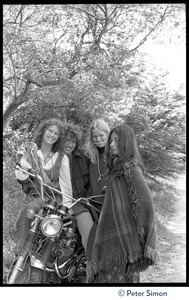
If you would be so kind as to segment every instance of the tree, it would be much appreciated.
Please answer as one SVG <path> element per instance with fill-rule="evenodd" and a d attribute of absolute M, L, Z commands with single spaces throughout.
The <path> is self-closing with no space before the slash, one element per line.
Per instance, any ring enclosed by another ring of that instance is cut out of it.
<path fill-rule="evenodd" d="M 5 100 L 4 125 L 10 124 L 12 129 L 26 128 L 30 131 L 43 119 L 52 116 L 57 116 L 64 120 L 71 120 L 81 124 L 85 130 L 92 118 L 103 116 L 112 126 L 117 123 L 126 122 L 134 128 L 137 134 L 143 157 L 146 163 L 148 174 L 170 174 L 176 169 L 176 165 L 172 158 L 174 152 L 185 152 L 184 125 L 184 116 L 176 111 L 176 105 L 183 97 L 178 93 L 174 95 L 165 86 L 166 73 L 150 64 L 142 52 L 142 45 L 147 42 L 150 38 L 160 42 L 172 36 L 166 27 L 171 28 L 171 32 L 175 37 L 176 33 L 181 36 L 180 32 L 184 33 L 182 21 L 184 22 L 183 14 L 185 6 L 181 4 L 102 4 L 98 5 L 90 4 L 75 5 L 4 5 L 4 96 Z M 178 121 L 180 125 L 179 129 L 174 130 Z"/>
<path fill-rule="evenodd" d="M 165 75 L 162 71 L 158 75 L 157 71 L 151 74 L 151 82 L 149 79 L 150 77 L 143 73 L 143 79 L 141 76 L 141 80 L 131 111 L 126 115 L 121 113 L 120 116 L 126 124 L 130 125 L 135 131 L 141 154 L 145 164 L 148 177 L 154 178 L 154 176 L 167 177 L 172 176 L 176 173 L 182 171 L 184 166 L 183 159 L 185 156 L 185 134 L 186 130 L 185 125 L 185 97 L 177 92 L 172 93 L 166 88 Z"/>
<path fill-rule="evenodd" d="M 74 92 L 71 96 L 71 103 L 75 98 L 77 88 L 82 99 L 87 93 L 90 98 L 94 89 L 99 96 L 96 106 L 104 100 L 104 91 L 109 85 L 120 94 L 120 83 L 118 79 L 121 72 L 126 72 L 122 76 L 122 84 L 124 84 L 133 66 L 128 63 L 150 36 L 154 36 L 159 30 L 163 30 L 163 24 L 173 26 L 171 22 L 177 20 L 178 13 L 184 9 L 183 4 L 97 4 L 78 5 L 4 5 L 3 18 L 3 25 L 4 85 L 4 99 L 5 106 L 3 119 L 4 129 L 8 124 L 11 118 L 22 104 L 28 101 L 33 101 L 36 97 L 41 101 L 39 94 L 45 90 L 49 92 L 49 87 L 74 87 Z M 89 76 L 93 83 L 93 89 L 89 90 L 86 85 L 79 85 Z M 101 62 L 106 68 L 107 81 L 100 66 Z M 61 98 L 59 102 L 66 102 L 66 98 Z M 95 84 L 98 85 L 99 91 L 96 91 Z"/>

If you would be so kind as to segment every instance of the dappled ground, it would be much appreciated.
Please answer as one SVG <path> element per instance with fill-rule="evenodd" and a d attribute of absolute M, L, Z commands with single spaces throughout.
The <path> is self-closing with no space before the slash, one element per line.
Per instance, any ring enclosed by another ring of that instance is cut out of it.
<path fill-rule="evenodd" d="M 172 185 L 177 188 L 177 192 L 174 213 L 170 217 L 164 217 L 161 215 L 157 214 L 157 230 L 158 234 L 157 245 L 160 256 L 160 260 L 157 266 L 151 267 L 147 270 L 141 274 L 141 283 L 166 283 L 179 282 L 183 283 L 186 282 L 186 178 L 185 173 L 176 180 L 171 180 Z M 13 246 L 13 242 L 9 239 L 4 241 L 3 252 L 4 257 L 3 266 L 3 274 L 5 279 L 6 274 L 8 270 L 7 266 L 9 265 L 12 256 L 11 251 Z M 170 214 L 165 214 L 167 216 Z"/>
<path fill-rule="evenodd" d="M 186 282 L 186 175 L 184 174 L 176 180 L 172 180 L 173 185 L 176 187 L 178 195 L 177 198 L 178 200 L 175 205 L 175 213 L 171 218 L 167 219 L 157 214 L 157 224 L 158 238 L 157 245 L 160 256 L 160 260 L 156 267 L 151 267 L 147 270 L 141 274 L 141 282 L 158 283 L 169 283 L 176 282 L 181 283 Z"/>

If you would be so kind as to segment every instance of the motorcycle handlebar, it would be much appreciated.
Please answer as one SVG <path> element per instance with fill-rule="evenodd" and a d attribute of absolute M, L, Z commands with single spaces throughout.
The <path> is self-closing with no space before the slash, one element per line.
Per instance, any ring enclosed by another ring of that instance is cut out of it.
<path fill-rule="evenodd" d="M 104 194 L 98 195 L 90 196 L 86 198 L 85 197 L 81 197 L 77 199 L 74 198 L 56 189 L 49 185 L 45 182 L 43 181 L 42 177 L 38 174 L 36 174 L 35 170 L 31 169 L 32 173 L 23 169 L 18 163 L 16 166 L 16 169 L 21 171 L 29 175 L 30 176 L 35 177 L 40 180 L 41 185 L 47 186 L 50 190 L 51 189 L 56 192 L 71 199 L 71 200 L 75 202 L 68 208 L 70 209 L 74 206 L 79 202 L 83 201 L 88 205 L 94 207 L 97 211 L 98 209 L 89 203 L 90 200 L 99 204 L 101 204 L 101 202 L 95 200 L 92 198 L 97 198 L 103 196 L 104 198 Z"/>
<path fill-rule="evenodd" d="M 43 181 L 42 177 L 38 174 L 34 171 L 36 170 L 30 169 L 29 168 L 30 172 L 22 168 L 20 164 L 17 163 L 16 168 L 16 170 L 19 170 L 33 177 L 35 177 L 40 180 Z"/>

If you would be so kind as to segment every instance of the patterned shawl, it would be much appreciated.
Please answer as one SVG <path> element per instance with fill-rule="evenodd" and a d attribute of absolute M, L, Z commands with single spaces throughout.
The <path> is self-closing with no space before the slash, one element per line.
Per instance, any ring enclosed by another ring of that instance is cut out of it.
<path fill-rule="evenodd" d="M 121 171 L 110 175 L 109 181 L 102 209 L 98 227 L 97 228 L 91 255 L 87 265 L 88 282 L 92 281 L 95 274 L 101 271 L 107 271 L 111 269 L 116 265 L 123 264 L 128 264 L 128 267 L 126 276 L 129 277 L 133 272 L 146 270 L 149 265 L 156 263 L 158 256 L 156 249 L 156 232 L 154 210 L 153 203 L 150 191 L 144 178 L 141 170 L 137 163 L 126 163 Z"/>

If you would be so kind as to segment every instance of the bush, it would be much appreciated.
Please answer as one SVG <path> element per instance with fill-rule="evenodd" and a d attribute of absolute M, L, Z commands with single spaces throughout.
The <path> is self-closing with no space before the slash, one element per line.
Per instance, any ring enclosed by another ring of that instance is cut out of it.
<path fill-rule="evenodd" d="M 178 198 L 177 195 L 177 190 L 174 185 L 167 180 L 166 180 L 160 177 L 156 177 L 156 180 L 148 180 L 148 185 L 151 191 L 155 207 L 156 212 L 165 218 L 169 219 L 175 212 L 175 205 Z"/>
<path fill-rule="evenodd" d="M 4 238 L 7 239 L 9 235 L 17 216 L 19 211 L 23 204 L 23 193 L 20 185 L 17 181 L 14 172 L 14 166 L 11 158 L 6 158 L 4 162 L 3 171 L 3 207 L 4 215 L 3 222 Z"/>

